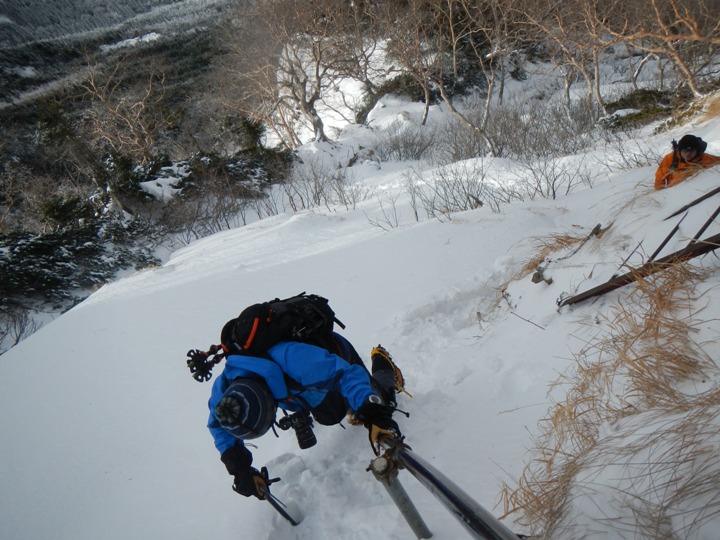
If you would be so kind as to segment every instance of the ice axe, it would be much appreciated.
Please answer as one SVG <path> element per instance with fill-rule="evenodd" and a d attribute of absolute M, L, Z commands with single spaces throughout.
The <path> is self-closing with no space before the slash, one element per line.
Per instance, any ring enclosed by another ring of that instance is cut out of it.
<path fill-rule="evenodd" d="M 268 477 L 267 468 L 263 467 L 262 473 L 266 481 L 266 485 L 258 486 L 258 490 L 261 495 L 263 500 L 267 500 L 272 507 L 285 519 L 292 525 L 296 526 L 302 522 L 303 518 L 298 508 L 294 508 L 294 512 L 295 516 L 293 516 L 286 505 L 270 492 L 269 485 L 272 483 L 280 480 L 279 478 L 269 479 Z"/>

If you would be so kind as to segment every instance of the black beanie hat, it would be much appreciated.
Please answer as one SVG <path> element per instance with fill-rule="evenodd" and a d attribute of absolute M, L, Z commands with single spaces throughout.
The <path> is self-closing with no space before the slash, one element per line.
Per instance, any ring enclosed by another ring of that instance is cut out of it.
<path fill-rule="evenodd" d="M 685 150 L 696 150 L 698 156 L 702 154 L 705 150 L 708 144 L 700 138 L 689 134 L 682 137 L 678 143 L 678 148 L 680 151 Z"/>

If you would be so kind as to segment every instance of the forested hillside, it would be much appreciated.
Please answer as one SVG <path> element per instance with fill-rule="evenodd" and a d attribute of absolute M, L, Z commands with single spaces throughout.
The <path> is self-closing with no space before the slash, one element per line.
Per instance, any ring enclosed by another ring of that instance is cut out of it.
<path fill-rule="evenodd" d="M 462 172 L 447 180 L 460 191 L 444 200 L 425 200 L 440 214 L 484 205 L 495 211 L 508 202 L 540 197 L 556 198 L 593 181 L 581 170 L 558 159 L 601 141 L 621 149 L 637 127 L 660 121 L 660 130 L 684 121 L 702 107 L 702 98 L 717 87 L 720 5 L 710 0 L 641 0 L 637 2 L 469 0 L 345 1 L 264 0 L 228 2 L 88 2 L 54 2 L 45 10 L 34 9 L 31 2 L 15 2 L 0 14 L 3 79 L 0 83 L 0 273 L 2 312 L 0 351 L 12 346 L 55 313 L 62 312 L 123 270 L 155 264 L 167 252 L 203 236 L 281 212 L 339 203 L 351 207 L 365 195 L 353 190 L 349 168 L 359 161 L 389 162 L 410 159 L 441 164 L 477 157 L 509 158 L 522 164 L 527 174 L 513 186 L 484 183 L 482 171 Z M 331 168 L 296 161 L 294 150 L 310 140 L 334 142 L 342 125 L 366 123 L 368 113 L 386 94 L 406 95 L 425 106 L 420 126 L 398 126 L 379 135 L 371 147 L 358 148 Z M 530 84 L 541 73 L 553 82 L 519 103 L 511 89 Z M 430 105 L 440 104 L 453 115 L 452 126 L 435 125 L 427 119 Z M 651 164 L 660 157 L 640 145 L 637 152 L 622 154 L 629 164 Z M 282 199 L 267 197 L 272 185 L 283 185 Z"/>
<path fill-rule="evenodd" d="M 0 10 L 0 47 L 19 47 L 35 42 L 50 42 L 58 40 L 66 40 L 80 42 L 93 34 L 97 35 L 120 31 L 142 31 L 150 27 L 175 28 L 183 24 L 201 22 L 218 13 L 220 8 L 229 4 L 229 0 L 207 0 L 202 2 L 185 0 L 59 0 L 43 3 L 42 9 L 38 9 L 38 3 L 31 0 L 15 0 L 4 3 Z"/>

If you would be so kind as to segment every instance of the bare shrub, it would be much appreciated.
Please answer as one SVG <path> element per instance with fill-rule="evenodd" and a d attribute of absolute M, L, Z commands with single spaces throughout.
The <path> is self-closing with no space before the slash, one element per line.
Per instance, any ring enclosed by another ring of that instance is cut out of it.
<path fill-rule="evenodd" d="M 578 185 L 592 186 L 592 177 L 590 167 L 582 160 L 576 160 L 551 157 L 547 158 L 525 159 L 519 162 L 522 173 L 517 173 L 520 184 L 520 189 L 526 197 L 532 200 L 539 197 L 544 198 L 555 199 L 559 196 L 570 194 Z"/>
<path fill-rule="evenodd" d="M 271 216 L 279 215 L 287 210 L 287 201 L 284 195 L 278 189 L 272 189 L 264 191 L 264 196 L 254 198 L 251 203 L 255 213 L 258 217 L 260 219 Z"/>
<path fill-rule="evenodd" d="M 436 137 L 437 157 L 444 163 L 488 155 L 490 149 L 485 141 L 491 140 L 492 156 L 499 157 L 523 158 L 542 156 L 563 156 L 577 153 L 591 146 L 598 136 L 586 103 L 574 104 L 570 119 L 558 102 L 506 100 L 503 104 L 495 104 L 487 114 L 478 95 L 465 98 L 463 104 L 465 120 L 471 124 L 483 126 L 483 134 L 469 127 L 466 122 L 454 119 L 438 130 Z"/>
<path fill-rule="evenodd" d="M 538 197 L 555 199 L 557 196 L 569 194 L 578 185 L 592 186 L 592 177 L 590 169 L 584 160 L 564 158 L 581 152 L 594 143 L 595 134 L 589 114 L 577 114 L 573 120 L 568 119 L 559 104 L 534 103 L 530 106 L 517 104 L 513 107 L 505 106 L 498 110 L 492 125 L 495 126 L 496 137 L 505 141 L 511 155 L 516 158 L 523 172 L 518 177 L 519 183 L 518 188 L 524 196 L 533 199 Z M 585 110 L 584 106 L 580 106 L 579 111 Z"/>
<path fill-rule="evenodd" d="M 158 70 L 147 73 L 143 88 L 130 87 L 122 68 L 126 67 L 123 61 L 118 61 L 110 72 L 104 72 L 96 66 L 89 66 L 87 75 L 81 86 L 86 98 L 90 100 L 92 105 L 86 115 L 87 131 L 95 146 L 102 149 L 108 148 L 117 153 L 130 156 L 141 164 L 145 164 L 154 157 L 161 131 L 170 125 L 165 108 L 166 96 L 166 75 Z"/>
<path fill-rule="evenodd" d="M 375 141 L 373 147 L 374 154 L 381 161 L 415 161 L 429 158 L 436 141 L 436 130 L 432 128 L 411 126 L 397 120 L 379 135 Z"/>
<path fill-rule="evenodd" d="M 386 231 L 392 229 L 399 227 L 400 223 L 400 215 L 397 206 L 397 201 L 399 197 L 399 194 L 389 194 L 386 196 L 378 196 L 378 200 L 380 208 L 381 217 L 373 218 L 368 215 L 368 220 L 371 225 L 378 227 Z"/>
<path fill-rule="evenodd" d="M 463 160 L 475 158 L 487 155 L 487 145 L 485 137 L 481 136 L 478 131 L 470 128 L 465 121 L 464 122 L 452 116 L 449 121 L 443 124 L 438 128 L 436 136 L 436 150 L 434 154 L 440 164 L 448 164 Z M 467 121 L 474 123 L 481 122 L 482 111 L 478 109 L 472 109 L 465 114 Z"/>
<path fill-rule="evenodd" d="M 551 100 L 542 102 L 512 103 L 494 112 L 497 136 L 505 141 L 512 156 L 564 156 L 582 152 L 596 142 L 597 134 L 593 120 L 586 103 L 579 102 L 572 105 L 571 119 L 566 115 L 562 106 L 556 102 Z"/>
<path fill-rule="evenodd" d="M 8 161 L 0 164 L 0 204 L 0 232 L 5 233 L 15 230 L 30 230 L 41 231 L 43 226 L 42 220 L 35 210 L 35 203 L 42 195 L 43 201 L 57 189 L 57 183 L 53 184 L 46 176 L 39 177 L 25 165 L 17 164 Z"/>
<path fill-rule="evenodd" d="M 290 179 L 281 186 L 290 208 L 294 211 L 316 208 L 322 206 L 327 208 L 335 204 L 341 204 L 347 209 L 354 209 L 358 203 L 370 197 L 372 193 L 372 189 L 354 181 L 348 169 L 323 162 L 321 158 L 310 157 L 295 163 L 292 172 Z"/>
<path fill-rule="evenodd" d="M 244 198 L 237 198 L 228 194 L 219 196 L 208 196 L 197 198 L 174 198 L 167 206 L 161 221 L 165 228 L 166 232 L 182 245 L 188 244 L 193 241 L 221 231 L 238 227 L 246 224 L 247 213 L 251 207 L 251 200 Z"/>
<path fill-rule="evenodd" d="M 202 178 L 202 186 L 187 186 L 181 195 L 173 198 L 162 210 L 158 220 L 164 233 L 183 245 L 212 234 L 247 224 L 248 215 L 255 208 L 254 201 L 264 195 L 252 184 L 238 183 L 216 168 L 209 166 L 198 171 L 197 176 Z"/>
<path fill-rule="evenodd" d="M 327 169 L 319 160 L 309 159 L 303 162 L 295 163 L 290 179 L 282 185 L 282 189 L 286 196 L 289 204 L 294 212 L 324 206 L 329 206 L 332 200 L 332 175 L 328 173 Z"/>
<path fill-rule="evenodd" d="M 480 208 L 488 204 L 493 211 L 499 211 L 500 202 L 492 183 L 488 181 L 486 168 L 483 160 L 468 160 L 448 166 L 438 168 L 429 175 L 424 175 L 410 168 L 405 174 L 405 180 L 406 190 L 409 194 L 416 219 L 419 219 L 419 209 L 422 208 L 426 216 L 443 220 L 450 220 L 453 213 Z"/>
<path fill-rule="evenodd" d="M 658 164 L 662 157 L 645 140 L 638 138 L 634 132 L 630 131 L 621 131 L 613 130 L 604 132 L 605 146 L 606 150 L 603 154 L 603 160 L 599 163 L 612 172 L 626 170 Z M 668 151 L 672 148 L 668 141 Z"/>
<path fill-rule="evenodd" d="M 374 189 L 359 182 L 356 182 L 351 172 L 346 168 L 341 168 L 336 170 L 332 178 L 331 186 L 334 198 L 336 203 L 345 206 L 346 210 L 352 210 L 356 209 L 358 203 L 368 199 L 373 195 Z"/>
<path fill-rule="evenodd" d="M 32 317 L 31 310 L 18 304 L 9 304 L 5 301 L 1 312 L 0 313 L 0 354 L 10 349 L 27 337 L 33 334 L 39 327 L 38 322 Z"/>
<path fill-rule="evenodd" d="M 311 158 L 295 163 L 289 180 L 281 186 L 286 196 L 290 207 L 296 212 L 300 210 L 316 208 L 322 206 L 328 207 L 333 201 L 333 188 L 335 184 L 336 171 L 331 170 L 320 159 Z"/>

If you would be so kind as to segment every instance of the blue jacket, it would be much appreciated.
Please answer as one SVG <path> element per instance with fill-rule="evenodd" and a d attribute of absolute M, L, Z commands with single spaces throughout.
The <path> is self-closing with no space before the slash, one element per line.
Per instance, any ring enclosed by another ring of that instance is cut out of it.
<path fill-rule="evenodd" d="M 214 439 L 215 446 L 221 454 L 240 441 L 219 425 L 214 413 L 215 407 L 232 381 L 238 377 L 263 378 L 282 410 L 295 411 L 318 406 L 330 392 L 339 392 L 350 409 L 356 410 L 376 391 L 372 390 L 369 373 L 362 364 L 350 363 L 339 356 L 319 347 L 297 342 L 282 342 L 268 349 L 270 359 L 238 355 L 231 355 L 226 358 L 225 367 L 214 383 L 208 404 L 210 411 L 208 427 Z M 345 350 L 353 348 L 345 339 L 336 334 L 336 338 Z M 288 387 L 284 374 L 300 384 Z M 343 417 L 348 410 L 337 411 Z"/>

